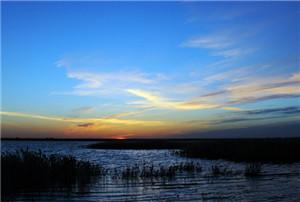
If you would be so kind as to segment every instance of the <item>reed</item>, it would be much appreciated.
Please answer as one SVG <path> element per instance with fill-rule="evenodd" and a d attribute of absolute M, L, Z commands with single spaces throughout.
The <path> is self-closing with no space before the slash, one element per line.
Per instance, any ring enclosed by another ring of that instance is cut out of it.
<path fill-rule="evenodd" d="M 223 176 L 234 175 L 239 173 L 237 172 L 235 172 L 231 169 L 227 167 L 216 165 L 212 165 L 211 168 L 211 175 L 214 177 Z"/>
<path fill-rule="evenodd" d="M 188 173 L 192 173 L 201 172 L 202 168 L 199 163 L 189 162 L 182 162 L 182 163 L 170 165 L 171 166 L 161 166 L 157 167 L 152 164 L 150 165 L 144 164 L 141 166 L 137 165 L 137 164 L 131 167 L 128 167 L 121 171 L 121 177 L 127 179 L 134 179 L 141 178 L 139 179 L 154 178 L 173 178 L 179 173 L 185 172 Z"/>
<path fill-rule="evenodd" d="M 245 167 L 244 175 L 247 177 L 255 177 L 260 175 L 261 173 L 262 168 L 262 164 L 260 163 L 250 163 L 251 164 L 247 164 Z"/>
<path fill-rule="evenodd" d="M 10 153 L 2 153 L 1 156 L 1 194 L 3 195 L 12 194 L 16 192 L 20 192 L 34 190 L 40 190 L 58 188 L 71 188 L 77 186 L 84 186 L 91 182 L 92 177 L 99 176 L 104 174 L 104 169 L 87 161 L 76 160 L 73 156 L 51 155 L 47 156 L 40 151 L 36 152 L 37 151 L 21 150 L 23 149 Z"/>

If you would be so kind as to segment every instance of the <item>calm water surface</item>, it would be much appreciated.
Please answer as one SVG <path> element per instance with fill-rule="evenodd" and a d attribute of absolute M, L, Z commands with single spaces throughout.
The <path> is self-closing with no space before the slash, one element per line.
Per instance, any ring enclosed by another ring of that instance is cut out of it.
<path fill-rule="evenodd" d="M 19 149 L 41 150 L 48 154 L 58 153 L 63 154 L 70 154 L 81 160 L 88 160 L 101 165 L 109 170 L 120 170 L 136 164 L 149 163 L 158 166 L 165 166 L 176 163 L 193 161 L 202 165 L 204 171 L 195 174 L 183 173 L 178 174 L 174 179 L 162 179 L 134 180 L 130 181 L 122 179 L 113 179 L 108 176 L 104 178 L 98 179 L 86 189 L 67 193 L 62 191 L 58 192 L 31 193 L 21 194 L 16 197 L 16 201 L 121 201 L 208 201 L 295 201 L 300 201 L 300 162 L 291 164 L 264 164 L 262 176 L 253 178 L 248 178 L 244 177 L 243 172 L 245 164 L 241 163 L 236 163 L 220 160 L 189 159 L 172 155 L 170 150 L 97 150 L 84 148 L 85 145 L 90 144 L 95 142 L 79 141 L 1 141 L 1 148 L 2 152 L 7 152 Z M 236 175 L 215 177 L 210 176 L 210 170 L 212 165 L 217 165 L 229 168 L 237 172 Z"/>

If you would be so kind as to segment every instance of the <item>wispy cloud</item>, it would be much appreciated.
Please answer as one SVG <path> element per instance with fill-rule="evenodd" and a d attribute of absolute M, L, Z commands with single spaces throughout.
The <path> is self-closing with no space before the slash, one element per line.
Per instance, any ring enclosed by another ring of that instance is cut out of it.
<path fill-rule="evenodd" d="M 70 71 L 66 74 L 69 78 L 76 79 L 82 82 L 82 83 L 74 87 L 77 89 L 95 89 L 99 88 L 106 82 L 125 82 L 129 83 L 132 82 L 134 83 L 149 84 L 154 82 L 155 81 L 149 78 L 144 74 L 139 72 L 125 72 L 119 71 L 121 72 L 101 73 L 94 72 L 80 71 Z"/>
<path fill-rule="evenodd" d="M 210 124 L 224 124 L 240 122 L 247 121 L 259 121 L 273 119 L 280 119 L 299 116 L 300 112 L 300 107 L 298 106 L 290 106 L 288 107 L 268 108 L 262 109 L 246 110 L 240 111 L 242 112 L 237 112 L 238 117 L 220 119 L 211 121 Z"/>
<path fill-rule="evenodd" d="M 300 114 L 300 107 L 298 106 L 291 106 L 287 107 L 271 108 L 263 109 L 249 110 L 241 112 L 250 115 L 260 115 L 277 114 Z"/>
<path fill-rule="evenodd" d="M 129 88 L 138 85 L 144 85 L 155 84 L 161 81 L 170 79 L 165 75 L 161 73 L 150 74 L 139 71 L 122 70 L 107 72 L 102 72 L 86 70 L 77 70 L 66 65 L 66 60 L 62 59 L 57 62 L 57 66 L 62 67 L 66 67 L 66 76 L 71 79 L 77 80 L 78 84 L 75 85 L 72 90 L 64 91 L 55 91 L 51 94 L 58 95 L 71 95 L 86 96 L 101 95 L 115 93 L 122 93 L 124 88 Z"/>
<path fill-rule="evenodd" d="M 55 65 L 58 67 L 65 67 L 65 68 L 69 67 L 70 63 L 68 59 L 64 58 L 61 59 L 55 62 Z"/>
<path fill-rule="evenodd" d="M 204 124 L 208 126 L 214 126 L 222 124 L 232 124 L 236 123 L 245 122 L 250 123 L 248 122 L 262 121 L 274 119 L 295 118 L 300 114 L 300 107 L 296 106 L 291 106 L 289 107 L 268 108 L 264 109 L 245 110 L 238 112 L 225 116 L 220 115 L 220 118 L 213 119 L 209 120 L 194 120 L 188 121 L 185 123 L 192 124 Z"/>
<path fill-rule="evenodd" d="M 137 89 L 127 89 L 127 93 L 128 92 L 139 97 L 145 98 L 144 99 L 148 102 L 139 102 L 135 104 L 142 104 L 153 107 L 160 108 L 170 109 L 185 110 L 195 110 L 208 109 L 221 108 L 227 110 L 240 110 L 240 109 L 233 107 L 228 107 L 213 103 L 207 103 L 203 102 L 203 103 L 198 102 L 186 101 L 174 101 L 153 93 Z"/>
<path fill-rule="evenodd" d="M 213 53 L 213 55 L 220 56 L 222 56 L 226 58 L 234 57 L 238 57 L 246 55 L 251 53 L 254 52 L 254 49 L 251 49 L 247 48 L 249 49 L 237 48 L 229 48 L 231 49 L 226 49 L 218 51 Z"/>
<path fill-rule="evenodd" d="M 205 101 L 207 102 L 219 100 L 223 100 L 221 105 L 233 105 L 246 103 L 257 102 L 267 100 L 285 98 L 295 98 L 300 97 L 300 82 L 299 73 L 293 73 L 295 74 L 275 77 L 274 76 L 268 77 L 247 77 L 243 79 L 222 86 L 216 91 L 209 92 L 203 95 L 194 97 L 192 100 L 194 102 L 201 102 Z M 226 79 L 230 74 L 226 75 L 226 72 L 224 78 L 221 74 L 217 74 L 208 78 L 209 80 Z"/>
<path fill-rule="evenodd" d="M 248 111 L 241 107 L 242 104 L 247 103 L 257 102 L 274 99 L 278 99 L 295 98 L 300 97 L 299 78 L 299 73 L 295 73 L 291 75 L 282 75 L 276 77 L 272 76 L 266 77 L 245 77 L 241 80 L 235 81 L 229 84 L 221 85 L 217 91 L 206 91 L 206 93 L 200 96 L 196 96 L 186 99 L 171 99 L 161 94 L 167 93 L 164 91 L 160 91 L 160 93 L 153 91 L 138 89 L 127 89 L 127 92 L 143 99 L 144 100 L 135 100 L 128 103 L 141 108 L 149 107 L 173 110 L 185 110 L 220 109 L 234 111 Z M 237 71 L 232 71 L 225 76 L 231 77 L 234 75 L 239 75 Z M 247 75 L 248 69 L 241 69 L 239 73 Z M 217 77 L 209 79 L 227 79 L 225 78 L 221 78 L 221 73 Z M 240 107 L 235 107 L 235 105 L 240 105 Z"/>
<path fill-rule="evenodd" d="M 158 95 L 156 95 L 153 93 L 142 90 L 136 89 L 127 89 L 127 93 L 128 92 L 139 97 L 140 97 L 144 98 L 147 102 L 146 104 L 153 107 L 171 109 L 208 109 L 217 107 L 217 105 L 207 104 L 197 104 L 184 102 L 174 101 L 170 100 Z"/>
<path fill-rule="evenodd" d="M 243 78 L 247 75 L 248 75 L 250 71 L 248 66 L 244 66 L 246 67 L 240 67 L 229 70 L 228 71 L 224 71 L 220 73 L 215 73 L 211 75 L 204 78 L 205 81 L 207 82 L 220 81 L 224 80 L 231 81 L 237 81 Z"/>
<path fill-rule="evenodd" d="M 279 119 L 283 117 L 279 116 L 273 116 L 271 117 L 258 117 L 250 118 L 252 117 L 247 118 L 247 117 L 229 118 L 223 119 L 212 121 L 211 124 L 229 124 L 241 122 L 258 121 L 272 119 Z"/>
<path fill-rule="evenodd" d="M 221 31 L 217 33 L 213 33 L 202 36 L 194 37 L 189 39 L 185 41 L 181 44 L 182 47 L 207 49 L 211 51 L 211 55 L 216 56 L 221 56 L 225 58 L 238 58 L 242 56 L 248 55 L 256 50 L 256 48 L 251 47 L 247 46 L 243 43 L 242 42 L 252 34 L 246 34 L 234 29 L 232 29 L 225 31 Z"/>
<path fill-rule="evenodd" d="M 300 93 L 300 80 L 297 75 L 300 73 L 296 73 L 291 76 L 272 77 L 256 78 L 250 78 L 246 80 L 239 83 L 231 84 L 225 88 L 228 92 L 229 98 L 231 103 L 241 103 L 258 101 L 271 99 L 291 97 L 297 97 Z"/>
<path fill-rule="evenodd" d="M 104 117 L 105 118 L 109 119 L 114 118 L 118 118 L 132 116 L 136 115 L 141 114 L 149 110 L 153 109 L 153 107 L 146 107 L 148 108 L 144 108 L 139 110 L 128 112 L 126 112 L 114 114 Z"/>
<path fill-rule="evenodd" d="M 79 124 L 76 126 L 81 127 L 89 127 L 94 125 L 94 123 L 82 123 L 84 124 Z"/>
<path fill-rule="evenodd" d="M 76 108 L 72 110 L 74 113 L 85 114 L 89 114 L 94 112 L 95 110 L 95 108 L 90 106 L 84 106 L 86 107 L 82 107 Z"/>
<path fill-rule="evenodd" d="M 40 115 L 36 114 L 32 114 L 17 112 L 11 112 L 1 111 L 0 114 L 3 116 L 9 116 L 25 118 L 40 119 L 42 120 L 55 121 L 70 123 L 85 124 L 89 123 L 89 124 L 93 123 L 94 124 L 104 123 L 105 124 L 112 124 L 131 125 L 138 125 L 155 126 L 165 124 L 161 121 L 155 121 L 127 119 L 107 118 L 108 117 L 100 118 L 69 118 L 65 117 L 49 116 Z"/>
<path fill-rule="evenodd" d="M 298 94 L 283 94 L 269 95 L 257 97 L 249 97 L 241 98 L 228 102 L 230 104 L 238 104 L 253 103 L 263 101 L 278 99 L 284 99 L 299 98 L 300 96 L 300 94 L 296 93 Z"/>
<path fill-rule="evenodd" d="M 197 48 L 218 49 L 222 49 L 227 48 L 233 45 L 235 42 L 233 39 L 225 35 L 220 33 L 221 34 L 216 34 L 208 36 L 204 36 L 196 37 L 190 39 L 182 43 L 182 47 Z"/>

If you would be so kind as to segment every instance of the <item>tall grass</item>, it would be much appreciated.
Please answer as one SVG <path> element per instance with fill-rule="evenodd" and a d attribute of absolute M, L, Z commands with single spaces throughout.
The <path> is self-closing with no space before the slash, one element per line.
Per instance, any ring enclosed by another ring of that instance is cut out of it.
<path fill-rule="evenodd" d="M 168 166 L 163 166 L 157 167 L 152 164 L 150 165 L 143 164 L 142 166 L 137 165 L 137 164 L 131 167 L 128 167 L 121 172 L 121 177 L 124 179 L 134 179 L 141 178 L 139 179 L 156 178 L 172 178 L 176 176 L 176 174 L 184 172 L 189 173 L 194 173 L 198 172 L 198 173 L 202 171 L 202 168 L 199 163 L 189 162 L 183 162 L 179 164 L 175 164 Z"/>
<path fill-rule="evenodd" d="M 249 163 L 251 164 L 247 164 L 245 167 L 245 170 L 244 175 L 247 177 L 252 177 L 259 176 L 261 173 L 262 168 L 262 164 L 260 163 Z"/>
<path fill-rule="evenodd" d="M 239 171 L 235 171 L 230 168 L 226 166 L 218 165 L 217 166 L 216 164 L 211 166 L 211 176 L 216 177 L 223 176 L 227 176 L 238 175 L 239 173 Z"/>
<path fill-rule="evenodd" d="M 37 151 L 21 150 L 23 149 L 10 153 L 1 153 L 1 187 L 2 195 L 11 194 L 19 191 L 34 190 L 39 190 L 55 188 L 71 188 L 75 186 L 84 186 L 91 181 L 92 177 L 102 175 L 104 171 L 102 167 L 98 166 L 86 161 L 76 160 L 73 156 L 51 155 L 47 156 L 40 151 L 36 152 Z"/>

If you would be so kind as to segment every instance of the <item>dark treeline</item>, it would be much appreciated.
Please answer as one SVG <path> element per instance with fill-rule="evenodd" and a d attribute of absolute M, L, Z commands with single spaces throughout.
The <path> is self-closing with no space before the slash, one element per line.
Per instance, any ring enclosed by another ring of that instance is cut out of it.
<path fill-rule="evenodd" d="M 136 139 L 128 140 L 122 140 L 106 141 L 89 145 L 88 148 L 99 149 L 174 149 L 178 150 L 175 154 L 188 157 L 214 159 L 224 159 L 242 162 L 253 162 L 257 161 L 266 162 L 273 162 L 282 163 L 300 161 L 300 138 L 266 138 L 262 139 L 164 139 L 140 140 Z"/>

